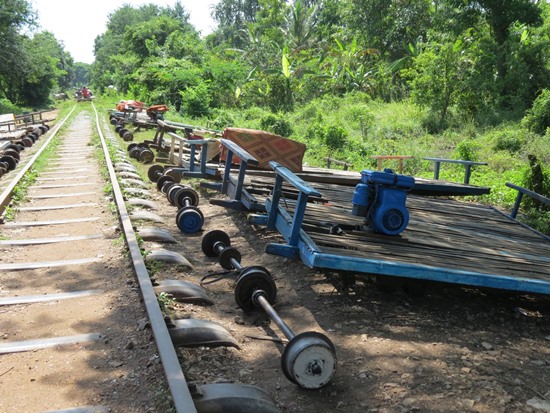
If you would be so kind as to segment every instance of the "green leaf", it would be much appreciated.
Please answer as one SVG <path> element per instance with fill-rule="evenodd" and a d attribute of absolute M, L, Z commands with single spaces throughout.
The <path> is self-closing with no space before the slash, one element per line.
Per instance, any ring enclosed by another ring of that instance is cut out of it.
<path fill-rule="evenodd" d="M 529 31 L 526 29 L 524 29 L 521 34 L 520 41 L 520 43 L 524 43 L 528 40 L 529 36 Z"/>
<path fill-rule="evenodd" d="M 283 53 L 282 58 L 282 68 L 283 74 L 286 78 L 290 78 L 291 74 L 290 67 L 290 63 L 286 54 L 287 53 Z"/>

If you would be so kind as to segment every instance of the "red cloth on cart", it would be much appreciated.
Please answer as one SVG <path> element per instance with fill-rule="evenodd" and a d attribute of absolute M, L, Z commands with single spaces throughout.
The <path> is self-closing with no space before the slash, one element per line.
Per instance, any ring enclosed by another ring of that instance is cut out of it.
<path fill-rule="evenodd" d="M 259 163 L 258 168 L 270 170 L 269 161 L 275 161 L 286 167 L 293 172 L 301 172 L 303 157 L 306 149 L 306 145 L 278 135 L 263 131 L 247 129 L 233 128 L 226 128 L 223 133 L 223 138 L 233 141 L 242 148 L 257 159 Z M 227 148 L 223 147 L 222 154 L 222 159 L 225 159 L 226 149 Z M 232 162 L 239 163 L 238 157 L 234 156 Z"/>

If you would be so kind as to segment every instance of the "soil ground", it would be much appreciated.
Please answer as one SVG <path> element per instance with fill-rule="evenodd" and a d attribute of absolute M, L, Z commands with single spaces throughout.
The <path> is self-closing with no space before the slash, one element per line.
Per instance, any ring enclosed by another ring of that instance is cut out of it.
<path fill-rule="evenodd" d="M 235 275 L 215 283 L 205 285 L 216 304 L 212 307 L 177 304 L 170 309 L 171 317 L 208 319 L 222 324 L 239 341 L 241 348 L 217 348 L 179 349 L 187 380 L 200 383 L 235 382 L 259 385 L 272 395 L 283 412 L 352 412 L 393 413 L 414 412 L 550 412 L 550 299 L 546 297 L 461 287 L 445 284 L 429 284 L 423 297 L 412 297 L 401 291 L 386 293 L 379 290 L 372 277 L 349 274 L 327 273 L 308 268 L 301 263 L 266 254 L 264 250 L 266 243 L 283 241 L 279 235 L 250 225 L 244 213 L 227 210 L 209 203 L 209 199 L 222 197 L 218 193 L 200 188 L 197 182 L 186 181 L 200 191 L 202 197 L 199 207 L 206 217 L 203 232 L 192 236 L 179 234 L 173 223 L 176 210 L 161 193 L 151 190 L 166 224 L 179 243 L 165 248 L 180 252 L 194 265 L 193 269 L 161 267 L 156 278 L 179 278 L 199 283 L 205 275 L 223 271 L 215 258 L 206 258 L 199 247 L 203 234 L 216 228 L 226 231 L 243 256 L 242 265 L 264 265 L 273 276 L 278 288 L 276 310 L 296 333 L 313 330 L 327 334 L 337 349 L 338 367 L 330 384 L 319 390 L 303 390 L 287 380 L 280 368 L 281 354 L 286 341 L 276 325 L 262 312 L 245 313 L 236 306 L 234 297 Z M 146 248 L 155 249 L 158 245 L 150 244 Z"/>

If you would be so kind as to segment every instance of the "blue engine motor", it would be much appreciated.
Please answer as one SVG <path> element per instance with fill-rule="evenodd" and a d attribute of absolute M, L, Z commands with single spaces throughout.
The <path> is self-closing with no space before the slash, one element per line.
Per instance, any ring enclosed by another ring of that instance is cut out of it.
<path fill-rule="evenodd" d="M 409 215 L 406 206 L 406 191 L 410 190 L 415 184 L 414 178 L 409 176 L 395 174 L 391 169 L 386 169 L 382 172 L 367 170 L 363 170 L 361 174 L 361 182 L 356 185 L 352 201 L 353 207 L 352 211 L 353 215 L 365 217 L 366 223 L 372 227 L 375 232 L 390 235 L 397 235 L 404 231 L 408 224 L 409 220 Z"/>

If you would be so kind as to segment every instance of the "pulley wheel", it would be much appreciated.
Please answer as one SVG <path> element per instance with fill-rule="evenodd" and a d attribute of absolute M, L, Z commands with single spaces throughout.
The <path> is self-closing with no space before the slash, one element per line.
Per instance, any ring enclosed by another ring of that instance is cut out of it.
<path fill-rule="evenodd" d="M 20 161 L 20 156 L 18 151 L 11 149 L 6 149 L 2 155 L 6 156 L 10 156 L 14 158 L 17 162 Z"/>
<path fill-rule="evenodd" d="M 188 198 L 189 202 L 189 205 L 196 206 L 199 204 L 200 198 L 198 193 L 193 189 L 189 187 L 182 187 L 174 196 L 174 204 L 179 208 L 186 206 L 185 203 L 185 198 Z"/>
<path fill-rule="evenodd" d="M 260 290 L 265 293 L 265 297 L 270 304 L 274 303 L 276 299 L 277 289 L 276 285 L 268 270 L 260 266 L 251 266 L 241 270 L 234 292 L 235 301 L 239 307 L 245 311 L 248 311 L 258 306 L 253 299 L 254 292 Z"/>
<path fill-rule="evenodd" d="M 201 211 L 197 208 L 193 206 L 189 206 L 180 209 L 176 216 L 176 223 L 181 232 L 188 234 L 192 234 L 197 232 L 201 230 L 204 223 L 204 217 Z"/>
<path fill-rule="evenodd" d="M 132 158 L 138 160 L 140 159 L 141 153 L 143 150 L 143 148 L 137 147 L 136 147 L 132 149 L 129 154 L 130 158 Z"/>
<path fill-rule="evenodd" d="M 17 153 L 21 152 L 22 148 L 18 145 L 11 143 L 13 144 L 9 144 L 3 149 L 8 150 L 13 150 L 19 152 Z"/>
<path fill-rule="evenodd" d="M 31 139 L 33 143 L 33 145 L 37 141 L 39 136 L 36 133 L 32 132 L 30 133 L 29 133 L 24 137 Z"/>
<path fill-rule="evenodd" d="M 173 178 L 169 176 L 163 175 L 156 181 L 157 187 L 157 189 L 165 193 L 165 191 L 162 191 L 163 185 L 167 182 L 174 182 Z"/>
<path fill-rule="evenodd" d="M 17 164 L 16 160 L 11 156 L 7 155 L 5 155 L 0 157 L 0 162 L 2 162 L 6 163 L 8 167 L 7 170 L 10 171 L 14 170 L 16 168 Z"/>
<path fill-rule="evenodd" d="M 173 169 L 171 168 L 169 168 L 165 170 L 164 174 L 165 174 L 172 177 L 174 180 L 174 182 L 180 183 L 182 178 L 182 175 Z"/>
<path fill-rule="evenodd" d="M 134 138 L 133 132 L 127 131 L 121 135 L 122 139 L 125 141 L 132 141 Z"/>
<path fill-rule="evenodd" d="M 178 184 L 174 183 L 176 182 L 169 181 L 164 183 L 161 189 L 161 192 L 166 194 L 168 200 L 173 206 L 172 202 L 170 202 L 170 195 L 169 195 L 175 188 Z"/>
<path fill-rule="evenodd" d="M 182 185 L 172 181 L 172 185 L 166 190 L 166 195 L 167 199 L 171 205 L 176 205 L 175 196 L 176 192 L 184 187 Z M 179 209 L 182 206 L 178 206 Z"/>
<path fill-rule="evenodd" d="M 164 167 L 160 165 L 151 165 L 153 166 L 149 167 L 147 175 L 151 182 L 157 182 L 157 181 L 162 175 L 164 171 Z M 131 144 L 128 146 L 134 145 L 136 144 Z"/>
<path fill-rule="evenodd" d="M 229 270 L 235 269 L 235 267 L 230 260 L 233 259 L 239 263 L 241 262 L 241 254 L 236 248 L 231 246 L 226 246 L 219 254 L 219 262 L 222 268 Z"/>
<path fill-rule="evenodd" d="M 154 156 L 153 152 L 149 149 L 143 149 L 139 155 L 139 159 L 142 163 L 147 164 L 153 162 L 154 158 Z"/>
<path fill-rule="evenodd" d="M 336 354 L 334 346 L 330 340 L 323 334 L 316 332 L 304 332 L 292 338 L 285 348 L 281 360 L 281 367 L 286 377 L 292 382 L 305 389 L 318 389 L 326 385 L 332 378 L 336 365 Z"/>
<path fill-rule="evenodd" d="M 204 254 L 209 257 L 217 257 L 218 253 L 214 246 L 218 243 L 222 243 L 226 247 L 231 246 L 230 238 L 227 233 L 221 230 L 213 230 L 204 235 L 201 242 L 201 247 Z"/>
<path fill-rule="evenodd" d="M 125 133 L 129 132 L 129 130 L 123 127 L 124 128 L 121 128 L 118 132 L 119 136 L 122 138 Z"/>

